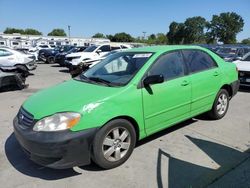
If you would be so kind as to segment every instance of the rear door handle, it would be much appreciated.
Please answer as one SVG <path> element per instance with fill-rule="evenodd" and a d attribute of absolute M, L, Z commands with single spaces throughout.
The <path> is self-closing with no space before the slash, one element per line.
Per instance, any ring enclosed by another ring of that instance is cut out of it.
<path fill-rule="evenodd" d="M 182 86 L 186 86 L 189 85 L 189 81 L 185 80 L 181 83 Z"/>
<path fill-rule="evenodd" d="M 213 75 L 216 76 L 220 75 L 219 74 L 219 72 L 215 71 Z"/>

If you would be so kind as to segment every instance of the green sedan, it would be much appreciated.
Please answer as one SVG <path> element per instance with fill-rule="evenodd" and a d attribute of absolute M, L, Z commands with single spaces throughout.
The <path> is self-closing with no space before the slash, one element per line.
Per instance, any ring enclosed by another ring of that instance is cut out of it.
<path fill-rule="evenodd" d="M 23 104 L 14 120 L 14 132 L 18 141 L 31 160 L 41 165 L 59 169 L 85 165 L 93 161 L 104 169 L 114 168 L 124 163 L 132 153 L 137 141 L 157 132 L 183 121 L 203 113 L 213 119 L 220 119 L 225 116 L 229 106 L 230 99 L 237 93 L 239 86 L 237 69 L 234 64 L 227 63 L 216 54 L 204 48 L 195 46 L 157 46 L 133 49 L 113 54 L 76 78 L 39 92 L 28 98 Z"/>

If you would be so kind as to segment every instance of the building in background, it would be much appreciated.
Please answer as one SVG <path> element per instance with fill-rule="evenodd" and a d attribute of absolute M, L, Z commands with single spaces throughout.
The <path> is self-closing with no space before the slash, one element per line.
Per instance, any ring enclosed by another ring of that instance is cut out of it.
<path fill-rule="evenodd" d="M 10 34 L 6 34 L 0 33 L 0 46 L 6 46 L 14 48 L 29 48 L 34 47 L 40 45 L 49 45 L 54 46 L 67 45 L 72 44 L 70 45 L 83 46 L 87 46 L 92 44 L 101 43 L 109 43 L 110 41 L 109 39 L 95 38 L 72 37 L 70 37 L 70 40 L 66 35 L 65 37 L 61 36 L 52 36 L 32 35 L 22 35 L 18 33 Z"/>

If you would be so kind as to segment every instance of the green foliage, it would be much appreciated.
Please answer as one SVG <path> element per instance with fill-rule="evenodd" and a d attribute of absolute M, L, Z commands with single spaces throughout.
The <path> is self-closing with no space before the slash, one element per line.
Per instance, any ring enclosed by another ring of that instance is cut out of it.
<path fill-rule="evenodd" d="M 184 44 L 199 43 L 203 43 L 205 39 L 204 30 L 207 24 L 205 18 L 198 16 L 196 17 L 187 18 L 185 22 L 183 23 L 172 22 L 169 27 L 169 31 L 167 34 L 168 39 L 170 44 Z"/>
<path fill-rule="evenodd" d="M 49 34 L 48 32 L 48 36 L 66 36 L 66 34 L 64 30 L 65 29 L 55 28 L 57 29 L 53 29 Z"/>
<path fill-rule="evenodd" d="M 244 39 L 240 42 L 243 44 L 249 44 L 250 46 L 250 38 L 246 38 L 248 39 Z"/>
<path fill-rule="evenodd" d="M 185 31 L 185 27 L 184 23 L 182 23 L 172 22 L 169 27 L 169 32 L 167 34 L 168 40 L 170 44 L 182 44 L 184 43 L 184 39 L 186 35 Z"/>
<path fill-rule="evenodd" d="M 150 44 L 155 44 L 160 45 L 167 44 L 168 42 L 167 36 L 163 33 L 157 33 L 159 34 L 154 35 L 156 34 L 151 34 L 148 38 L 148 39 L 144 41 L 139 41 L 142 42 Z"/>
<path fill-rule="evenodd" d="M 219 15 L 213 15 L 213 17 L 211 21 L 208 25 L 208 32 L 207 37 L 208 35 L 208 41 L 214 40 L 215 39 L 225 44 L 229 44 L 236 43 L 236 35 L 241 31 L 242 31 L 244 25 L 244 21 L 242 17 L 239 15 L 233 12 L 225 12 L 227 13 L 222 13 Z"/>
<path fill-rule="evenodd" d="M 4 32 L 6 34 L 10 34 L 17 33 L 29 35 L 42 35 L 42 33 L 37 30 L 30 28 L 28 28 L 24 30 L 23 29 L 11 28 L 7 27 Z"/>
<path fill-rule="evenodd" d="M 134 40 L 134 39 L 131 35 L 124 32 L 120 33 L 116 33 L 114 36 L 110 35 L 106 36 L 113 42 L 133 42 Z"/>
<path fill-rule="evenodd" d="M 94 38 L 106 38 L 106 36 L 104 34 L 100 33 L 96 33 L 96 34 L 91 37 Z"/>
<path fill-rule="evenodd" d="M 204 43 L 205 39 L 204 30 L 207 24 L 207 22 L 205 18 L 198 16 L 196 17 L 187 18 L 185 22 L 184 23 L 184 42 L 185 44 L 200 43 Z"/>
<path fill-rule="evenodd" d="M 24 33 L 28 35 L 42 35 L 42 33 L 37 30 L 30 28 L 28 28 L 24 30 Z"/>

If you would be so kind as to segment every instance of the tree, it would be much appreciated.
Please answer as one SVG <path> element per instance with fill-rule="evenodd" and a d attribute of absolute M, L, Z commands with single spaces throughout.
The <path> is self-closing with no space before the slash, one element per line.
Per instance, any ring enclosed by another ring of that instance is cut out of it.
<path fill-rule="evenodd" d="M 96 34 L 91 37 L 94 38 L 106 38 L 106 36 L 104 34 L 100 33 L 96 33 Z"/>
<path fill-rule="evenodd" d="M 161 45 L 169 43 L 168 42 L 167 36 L 163 33 L 158 33 L 156 36 L 154 44 L 156 44 L 160 45 L 161 43 Z"/>
<path fill-rule="evenodd" d="M 249 44 L 250 46 L 250 38 L 246 38 L 248 39 L 244 39 L 240 42 L 243 44 Z"/>
<path fill-rule="evenodd" d="M 31 35 L 41 35 L 43 34 L 39 31 L 31 28 L 28 28 L 24 30 L 24 34 Z"/>
<path fill-rule="evenodd" d="M 106 39 L 107 38 L 111 41 L 113 41 L 114 37 L 113 35 L 106 35 Z"/>
<path fill-rule="evenodd" d="M 185 29 L 185 25 L 182 23 L 172 22 L 169 27 L 169 32 L 167 33 L 167 37 L 170 44 L 182 44 L 184 41 L 185 35 L 186 37 Z"/>
<path fill-rule="evenodd" d="M 133 42 L 134 40 L 134 39 L 131 35 L 124 32 L 120 33 L 117 33 L 113 36 L 111 41 L 114 42 Z"/>
<path fill-rule="evenodd" d="M 185 22 L 184 21 L 185 29 L 185 35 L 184 42 L 185 44 L 200 43 L 204 43 L 205 39 L 204 31 L 206 26 L 207 26 L 207 22 L 205 18 L 199 16 L 195 17 L 187 18 Z"/>
<path fill-rule="evenodd" d="M 225 12 L 227 13 L 222 13 L 219 15 L 213 15 L 211 22 L 208 25 L 208 31 L 207 36 L 212 40 L 216 39 L 217 40 L 224 43 L 225 44 L 236 43 L 236 35 L 243 30 L 244 22 L 243 18 L 239 15 L 233 12 Z"/>
<path fill-rule="evenodd" d="M 10 34 L 17 33 L 24 34 L 24 30 L 23 29 L 11 28 L 7 27 L 4 32 L 4 34 Z"/>
<path fill-rule="evenodd" d="M 53 29 L 49 34 L 48 32 L 48 36 L 66 36 L 66 34 L 64 30 L 65 29 L 56 28 L 58 29 Z"/>
<path fill-rule="evenodd" d="M 26 30 L 22 29 L 12 28 L 7 27 L 4 32 L 6 34 L 10 34 L 17 33 L 29 35 L 42 35 L 42 33 L 37 30 L 30 28 L 24 29 Z"/>

